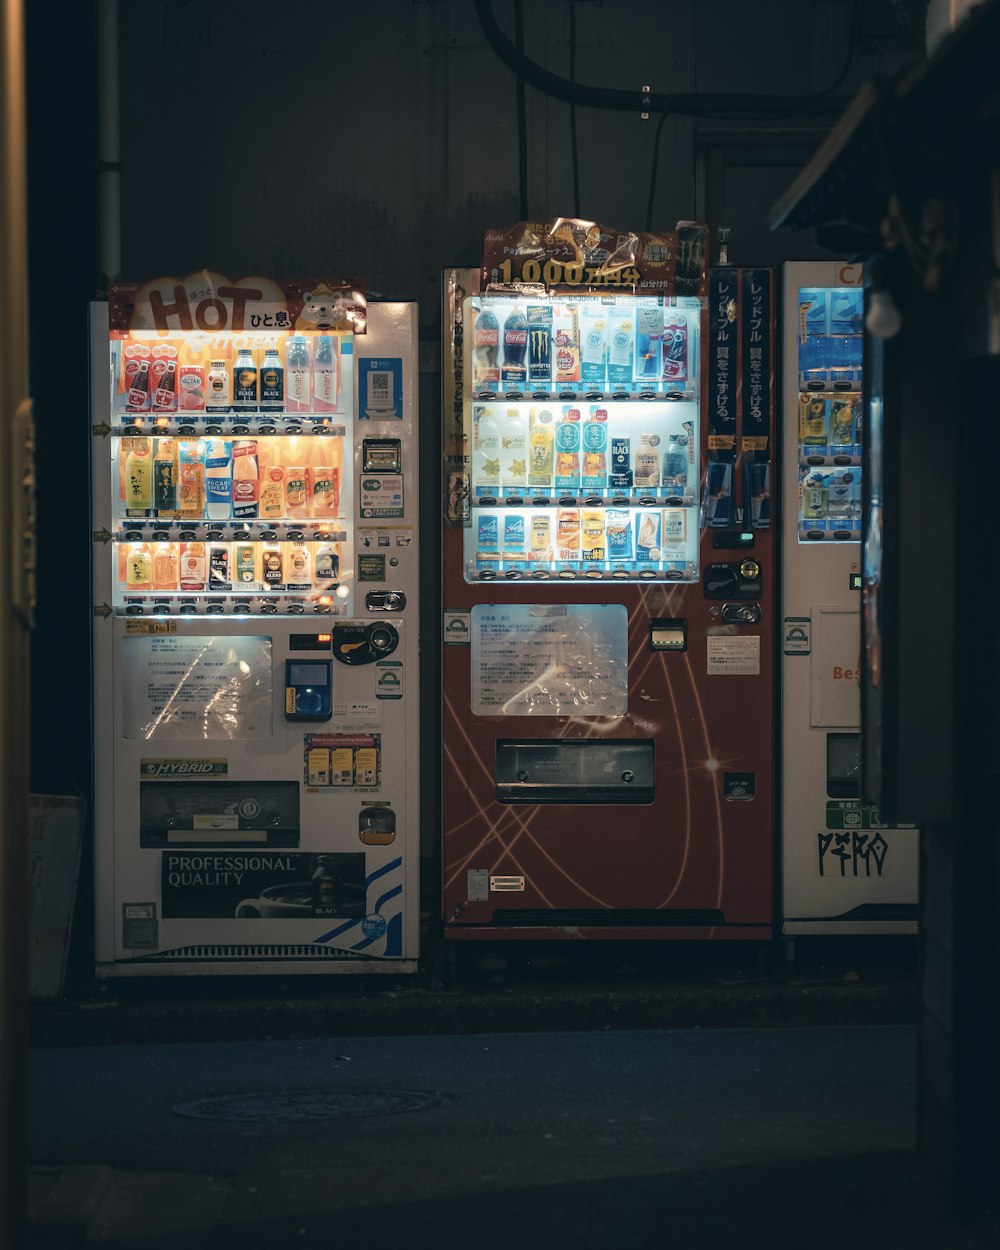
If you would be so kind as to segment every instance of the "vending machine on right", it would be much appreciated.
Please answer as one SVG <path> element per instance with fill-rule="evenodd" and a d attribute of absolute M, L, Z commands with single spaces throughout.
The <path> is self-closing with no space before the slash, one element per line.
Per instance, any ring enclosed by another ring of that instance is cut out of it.
<path fill-rule="evenodd" d="M 866 484 L 862 480 L 862 454 L 870 402 L 862 367 L 864 300 L 862 265 L 839 262 L 786 263 L 783 278 L 783 456 L 780 837 L 782 928 L 785 938 L 811 934 L 901 934 L 917 932 L 918 838 L 916 827 L 888 825 L 861 797 L 860 674 L 861 522 Z"/>

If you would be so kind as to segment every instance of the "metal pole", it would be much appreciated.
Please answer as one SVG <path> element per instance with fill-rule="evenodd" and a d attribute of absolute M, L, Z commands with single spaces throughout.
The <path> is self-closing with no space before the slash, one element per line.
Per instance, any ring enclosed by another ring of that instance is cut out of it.
<path fill-rule="evenodd" d="M 13 1248 L 26 1244 L 27 1136 L 28 869 L 29 701 L 29 631 L 33 601 L 33 479 L 30 404 L 28 400 L 26 130 L 24 20 L 22 0 L 0 0 L 0 319 L 0 496 L 5 506 L 0 509 L 0 941 L 0 1245 Z"/>

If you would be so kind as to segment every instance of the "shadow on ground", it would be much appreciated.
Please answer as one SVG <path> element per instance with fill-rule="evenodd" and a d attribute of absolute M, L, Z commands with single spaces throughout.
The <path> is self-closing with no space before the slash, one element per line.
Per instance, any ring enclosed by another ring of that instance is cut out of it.
<path fill-rule="evenodd" d="M 374 1193 L 357 1208 L 241 1220 L 235 1211 L 225 1225 L 163 1234 L 154 1231 L 99 1243 L 126 1250 L 285 1250 L 289 1247 L 337 1247 L 347 1250 L 375 1245 L 410 1250 L 438 1250 L 442 1245 L 468 1243 L 480 1250 L 552 1250 L 566 1246 L 579 1250 L 638 1250 L 650 1247 L 675 1247 L 679 1250 L 771 1250 L 776 1246 L 862 1250 L 986 1250 L 1000 1243 L 1000 1223 L 961 1226 L 950 1216 L 942 1188 L 914 1155 L 903 1152 L 881 1152 L 764 1166 L 745 1166 L 503 1190 L 485 1176 L 478 1194 L 380 1206 Z M 30 1250 L 41 1250 L 46 1245 L 37 1229 Z"/>

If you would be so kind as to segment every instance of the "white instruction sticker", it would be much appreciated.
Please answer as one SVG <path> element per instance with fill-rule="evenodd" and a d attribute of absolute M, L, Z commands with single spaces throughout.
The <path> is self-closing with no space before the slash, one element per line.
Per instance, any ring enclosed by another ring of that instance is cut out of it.
<path fill-rule="evenodd" d="M 707 637 L 707 671 L 709 675 L 760 675 L 760 637 L 755 635 L 720 636 L 716 635 Z"/>

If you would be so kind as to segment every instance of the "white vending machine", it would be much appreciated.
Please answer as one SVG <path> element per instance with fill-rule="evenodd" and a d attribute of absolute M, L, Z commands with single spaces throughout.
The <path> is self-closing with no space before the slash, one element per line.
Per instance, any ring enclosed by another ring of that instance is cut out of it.
<path fill-rule="evenodd" d="M 862 452 L 865 424 L 862 360 L 864 306 L 861 265 L 841 262 L 786 263 L 783 281 L 783 441 L 781 728 L 781 861 L 783 934 L 787 937 L 810 934 L 915 933 L 917 927 L 918 841 L 916 828 L 888 826 L 860 796 L 860 619 L 862 490 Z"/>
<path fill-rule="evenodd" d="M 280 283 L 205 274 L 116 288 L 92 310 L 92 464 L 96 951 L 101 976 L 210 973 L 405 972 L 416 970 L 419 931 L 418 746 L 417 316 L 413 304 L 372 303 L 340 283 Z"/>

